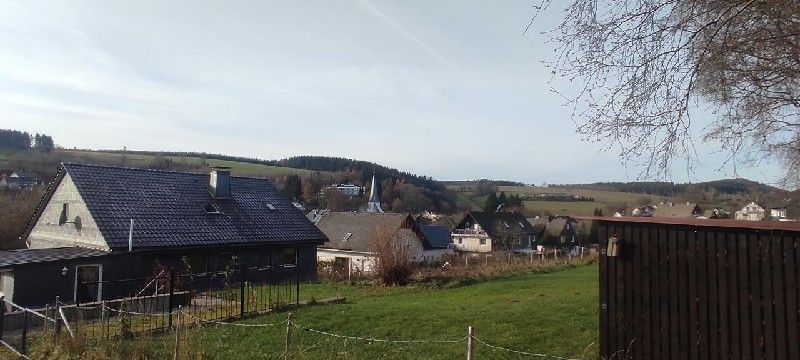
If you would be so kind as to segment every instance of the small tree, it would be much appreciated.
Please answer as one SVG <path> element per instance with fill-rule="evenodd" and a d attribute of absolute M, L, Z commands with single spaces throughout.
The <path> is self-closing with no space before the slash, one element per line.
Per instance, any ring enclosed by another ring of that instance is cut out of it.
<path fill-rule="evenodd" d="M 413 255 L 411 246 L 404 241 L 400 235 L 401 232 L 390 222 L 383 220 L 379 220 L 375 225 L 372 232 L 368 246 L 370 251 L 375 254 L 375 272 L 383 285 L 391 286 L 398 285 L 402 286 L 408 284 L 415 270 Z"/>
<path fill-rule="evenodd" d="M 494 193 L 490 193 L 487 198 L 485 203 L 484 210 L 487 211 L 495 211 L 498 205 L 499 205 L 497 195 Z"/>

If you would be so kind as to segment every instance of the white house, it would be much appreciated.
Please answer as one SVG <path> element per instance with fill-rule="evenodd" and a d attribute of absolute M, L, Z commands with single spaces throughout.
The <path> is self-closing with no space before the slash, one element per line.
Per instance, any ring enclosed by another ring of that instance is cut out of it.
<path fill-rule="evenodd" d="M 743 220 L 756 221 L 763 220 L 765 216 L 765 209 L 753 201 L 735 213 L 735 220 Z"/>
<path fill-rule="evenodd" d="M 417 224 L 409 214 L 353 212 L 328 212 L 322 214 L 316 222 L 317 227 L 326 235 L 328 241 L 318 247 L 317 256 L 319 261 L 334 261 L 334 267 L 343 275 L 358 272 L 368 273 L 374 269 L 375 256 L 369 246 L 377 227 L 383 225 L 396 230 L 394 237 L 396 241 L 402 242 L 411 248 L 411 253 L 415 261 L 421 262 L 438 260 L 441 256 L 450 252 L 450 232 L 445 226 L 443 231 L 435 226 Z"/>

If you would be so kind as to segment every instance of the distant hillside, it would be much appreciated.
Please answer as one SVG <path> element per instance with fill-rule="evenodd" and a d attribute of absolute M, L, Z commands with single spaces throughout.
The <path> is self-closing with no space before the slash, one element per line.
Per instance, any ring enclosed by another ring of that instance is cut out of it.
<path fill-rule="evenodd" d="M 0 149 L 0 169 L 26 170 L 38 174 L 41 179 L 46 181 L 53 177 L 61 162 L 77 162 L 117 166 L 125 166 L 178 171 L 202 172 L 217 166 L 229 167 L 234 175 L 272 178 L 280 187 L 291 176 L 296 175 L 312 185 L 310 189 L 295 186 L 293 197 L 303 197 L 313 206 L 330 206 L 319 198 L 320 191 L 327 185 L 339 182 L 354 182 L 367 187 L 374 173 L 380 184 L 382 201 L 386 210 L 416 212 L 424 210 L 451 212 L 466 206 L 444 184 L 429 177 L 413 174 L 366 161 L 322 156 L 301 156 L 278 160 L 265 160 L 253 158 L 195 152 L 157 152 L 147 151 L 56 149 L 50 153 L 12 149 Z M 365 201 L 356 199 L 339 210 L 349 211 Z"/>
<path fill-rule="evenodd" d="M 642 194 L 662 196 L 673 196 L 682 194 L 690 190 L 697 189 L 704 191 L 712 191 L 719 194 L 734 195 L 761 193 L 765 194 L 774 193 L 780 193 L 785 191 L 776 187 L 747 179 L 739 178 L 737 179 L 724 179 L 706 182 L 694 183 L 652 182 L 602 182 L 587 184 L 576 184 L 550 185 L 550 187 L 582 189 L 602 191 L 609 191 L 635 193 Z"/>

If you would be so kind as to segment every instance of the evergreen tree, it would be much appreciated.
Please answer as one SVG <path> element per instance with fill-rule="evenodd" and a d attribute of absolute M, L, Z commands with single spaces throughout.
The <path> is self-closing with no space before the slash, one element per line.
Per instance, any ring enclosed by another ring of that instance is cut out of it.
<path fill-rule="evenodd" d="M 292 199 L 296 199 L 300 198 L 303 193 L 303 190 L 301 178 L 298 175 L 294 174 L 292 175 L 288 175 L 284 184 L 283 193 L 288 197 Z"/>
<path fill-rule="evenodd" d="M 501 192 L 499 197 L 497 199 L 497 205 L 500 206 L 498 205 L 508 206 L 508 198 L 505 192 Z"/>
<path fill-rule="evenodd" d="M 490 193 L 487 198 L 485 203 L 484 210 L 487 211 L 495 211 L 498 205 L 499 205 L 498 200 L 496 193 Z"/>

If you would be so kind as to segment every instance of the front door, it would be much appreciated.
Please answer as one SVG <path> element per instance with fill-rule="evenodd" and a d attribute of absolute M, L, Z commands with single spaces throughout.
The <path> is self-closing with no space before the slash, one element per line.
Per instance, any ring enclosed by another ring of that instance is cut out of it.
<path fill-rule="evenodd" d="M 94 302 L 101 300 L 101 293 L 102 269 L 101 265 L 82 265 L 76 267 L 75 301 L 79 303 Z"/>

